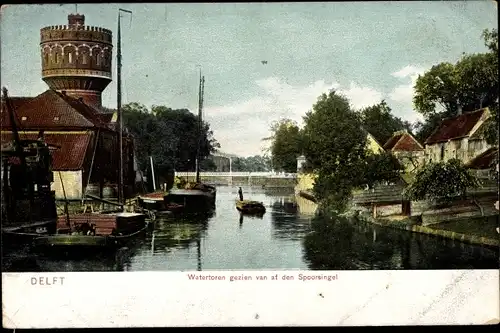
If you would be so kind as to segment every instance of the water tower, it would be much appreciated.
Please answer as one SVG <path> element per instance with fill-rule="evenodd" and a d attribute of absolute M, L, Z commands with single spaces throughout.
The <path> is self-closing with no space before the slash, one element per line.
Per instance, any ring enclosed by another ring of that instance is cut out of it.
<path fill-rule="evenodd" d="M 99 27 L 85 26 L 85 16 L 78 14 L 69 14 L 67 25 L 59 25 L 42 28 L 40 32 L 41 38 L 42 78 L 50 88 L 76 98 L 80 98 L 87 104 L 100 108 L 102 104 L 102 92 L 112 80 L 112 31 Z"/>

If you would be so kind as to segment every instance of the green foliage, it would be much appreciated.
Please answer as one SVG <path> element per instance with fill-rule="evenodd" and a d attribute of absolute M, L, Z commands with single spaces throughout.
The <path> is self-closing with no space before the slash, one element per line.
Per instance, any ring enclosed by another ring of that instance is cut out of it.
<path fill-rule="evenodd" d="M 295 122 L 289 119 L 283 119 L 283 120 L 273 123 L 271 130 L 273 134 L 271 138 L 272 142 L 271 146 L 272 166 L 276 171 L 293 172 L 297 172 L 297 157 L 302 153 L 302 140 L 300 128 L 298 126 Z"/>
<path fill-rule="evenodd" d="M 486 124 L 487 129 L 486 139 L 493 144 L 498 142 L 498 131 L 497 127 L 498 119 L 498 40 L 497 29 L 491 31 L 485 30 L 482 37 L 490 52 L 478 54 L 466 54 L 455 64 L 445 62 L 436 65 L 417 79 L 414 89 L 415 93 L 413 99 L 414 107 L 425 117 L 425 123 L 418 124 L 419 132 L 417 136 L 420 140 L 424 141 L 441 120 L 445 118 L 455 116 L 460 105 L 464 113 L 476 110 L 482 107 L 489 107 L 493 116 Z"/>
<path fill-rule="evenodd" d="M 499 54 L 498 53 L 498 32 L 495 28 L 490 31 L 489 29 L 485 29 L 483 32 L 482 36 L 485 43 L 485 44 L 490 51 L 490 52 Z"/>
<path fill-rule="evenodd" d="M 271 159 L 265 156 L 255 155 L 256 156 L 244 157 L 240 157 L 233 159 L 232 166 L 232 171 L 251 172 L 263 172 L 271 170 Z"/>
<path fill-rule="evenodd" d="M 414 88 L 415 90 L 413 101 L 416 110 L 426 117 L 427 116 L 436 113 L 436 105 L 440 105 L 443 109 L 448 111 L 451 113 L 456 113 L 458 105 L 458 97 L 459 93 L 458 88 L 458 77 L 456 69 L 454 65 L 450 63 L 445 62 L 434 66 L 422 76 L 419 75 Z"/>
<path fill-rule="evenodd" d="M 208 158 L 200 162 L 200 171 L 215 171 L 217 170 L 217 166 L 215 162 L 212 159 Z"/>
<path fill-rule="evenodd" d="M 379 104 L 373 105 L 360 110 L 363 126 L 369 133 L 373 135 L 380 144 L 384 145 L 393 134 L 394 132 L 406 129 L 410 132 L 412 128 L 410 123 L 392 115 L 391 109 L 383 99 Z"/>
<path fill-rule="evenodd" d="M 380 154 L 369 154 L 364 161 L 365 167 L 362 169 L 363 173 L 360 177 L 362 180 L 362 184 L 367 186 L 371 189 L 376 183 L 385 182 L 383 181 L 392 182 L 396 182 L 401 179 L 400 173 L 403 169 L 402 165 L 399 162 L 392 154 L 386 153 L 382 153 Z"/>
<path fill-rule="evenodd" d="M 447 112 L 443 112 L 441 113 L 437 113 L 431 114 L 427 116 L 425 121 L 421 122 L 422 121 L 417 121 L 414 125 L 414 129 L 416 134 L 415 137 L 418 141 L 424 144 L 427 139 L 440 124 L 444 118 L 450 116 L 451 118 L 451 113 Z"/>
<path fill-rule="evenodd" d="M 359 176 L 363 167 L 366 154 L 366 133 L 362 131 L 360 117 L 351 109 L 348 99 L 332 90 L 328 95 L 324 94 L 320 96 L 312 111 L 308 112 L 304 118 L 305 126 L 303 131 L 304 139 L 304 152 L 310 166 L 317 176 L 314 188 L 315 195 L 326 204 L 338 211 L 343 210 L 351 194 L 353 188 L 359 185 Z"/>
<path fill-rule="evenodd" d="M 405 189 L 404 195 L 411 200 L 423 200 L 449 202 L 456 198 L 465 196 L 468 188 L 472 188 L 480 186 L 479 180 L 466 169 L 460 160 L 456 159 L 452 159 L 447 162 L 432 163 L 428 164 L 423 168 L 417 172 L 415 179 L 412 184 Z"/>
<path fill-rule="evenodd" d="M 123 106 L 123 116 L 124 124 L 128 131 L 132 133 L 134 137 L 139 166 L 143 171 L 149 167 L 149 156 L 153 156 L 156 172 L 160 175 L 175 170 L 182 171 L 194 170 L 198 138 L 198 117 L 186 109 L 172 109 L 165 106 L 153 106 L 150 111 L 145 106 L 138 103 L 131 103 Z M 200 168 L 203 164 L 203 160 L 219 146 L 208 124 L 204 122 L 202 128 L 202 133 L 200 143 Z"/>

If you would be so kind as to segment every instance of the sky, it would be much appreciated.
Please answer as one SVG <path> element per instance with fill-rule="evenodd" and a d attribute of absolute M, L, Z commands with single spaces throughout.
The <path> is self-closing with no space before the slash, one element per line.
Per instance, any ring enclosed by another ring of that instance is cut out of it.
<path fill-rule="evenodd" d="M 384 99 L 397 117 L 413 122 L 420 118 L 412 106 L 413 86 L 416 78 L 434 65 L 444 61 L 455 63 L 463 53 L 477 53 L 486 51 L 481 35 L 483 30 L 497 27 L 497 7 L 494 1 L 479 0 L 475 1 L 433 1 L 277 3 L 82 4 L 46 5 L 10 5 L 2 8 L 0 15 L 1 57 L 1 85 L 8 87 L 11 96 L 37 96 L 49 87 L 41 80 L 40 29 L 46 26 L 67 24 L 67 15 L 77 12 L 85 15 L 86 25 L 99 26 L 113 30 L 113 81 L 103 93 L 103 105 L 116 109 L 116 37 L 118 8 L 133 11 L 132 17 L 122 16 L 122 103 L 137 102 L 147 106 L 164 105 L 174 108 L 187 108 L 196 113 L 198 100 L 199 69 L 205 77 L 204 104 L 204 120 L 209 122 L 222 152 L 242 156 L 261 155 L 269 143 L 261 139 L 270 136 L 270 125 L 277 120 L 289 117 L 302 125 L 302 118 L 312 107 L 319 96 L 333 88 L 347 96 L 355 110 L 378 103 Z"/>

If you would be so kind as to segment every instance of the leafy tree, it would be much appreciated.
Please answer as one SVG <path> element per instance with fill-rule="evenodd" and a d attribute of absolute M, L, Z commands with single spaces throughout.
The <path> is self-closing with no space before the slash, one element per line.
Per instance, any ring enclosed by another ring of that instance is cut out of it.
<path fill-rule="evenodd" d="M 167 130 L 161 131 L 170 139 L 164 150 L 164 155 L 169 157 L 168 159 L 172 167 L 180 171 L 194 170 L 196 166 L 196 156 L 199 137 L 199 128 L 198 117 L 186 109 L 179 109 L 175 110 L 164 106 L 152 106 L 152 112 L 159 123 L 165 124 Z M 200 150 L 200 161 L 204 160 L 220 146 L 213 137 L 213 133 L 207 123 L 204 121 L 201 129 Z"/>
<path fill-rule="evenodd" d="M 403 169 L 402 165 L 399 163 L 398 159 L 391 154 L 387 153 L 382 153 L 380 154 L 369 154 L 365 159 L 365 168 L 362 169 L 363 173 L 361 177 L 363 185 L 367 185 L 369 188 L 373 188 L 375 184 L 386 181 L 391 182 L 396 182 L 401 179 L 400 173 Z"/>
<path fill-rule="evenodd" d="M 161 180 L 165 178 L 171 178 L 174 169 L 181 171 L 194 170 L 198 139 L 198 117 L 186 109 L 172 109 L 165 106 L 153 106 L 151 110 L 139 103 L 131 103 L 123 106 L 123 115 L 124 125 L 134 137 L 139 167 L 143 170 L 148 170 L 150 164 L 149 156 L 153 156 L 155 170 Z M 200 144 L 200 168 L 204 165 L 203 161 L 220 146 L 214 138 L 208 123 L 203 122 Z"/>
<path fill-rule="evenodd" d="M 360 185 L 359 178 L 366 154 L 366 142 L 367 138 L 365 132 L 361 130 L 361 121 L 359 115 L 353 111 L 347 98 L 332 90 L 328 95 L 324 94 L 319 97 L 317 103 L 313 105 L 313 110 L 308 112 L 304 117 L 305 125 L 303 132 L 304 138 L 304 151 L 310 167 L 317 176 L 314 188 L 315 195 L 322 201 L 333 209 L 339 211 L 343 210 L 350 197 L 353 188 Z"/>
<path fill-rule="evenodd" d="M 209 158 L 208 158 L 201 161 L 200 166 L 200 170 L 203 171 L 215 171 L 217 170 L 217 166 L 213 160 Z"/>
<path fill-rule="evenodd" d="M 239 157 L 232 160 L 232 170 L 238 172 L 242 172 L 246 171 L 246 166 L 245 159 L 241 157 Z"/>
<path fill-rule="evenodd" d="M 452 159 L 446 162 L 430 163 L 417 172 L 415 179 L 405 190 L 404 195 L 411 200 L 428 200 L 447 204 L 458 197 L 464 197 L 468 188 L 478 187 L 480 184 L 479 180 L 466 168 L 460 160 L 456 159 Z"/>
<path fill-rule="evenodd" d="M 271 150 L 273 168 L 278 171 L 291 172 L 296 172 L 297 168 L 297 158 L 302 152 L 301 130 L 295 122 L 289 119 L 284 119 L 280 121 L 272 124 L 271 129 L 272 133 L 273 131 Z"/>
<path fill-rule="evenodd" d="M 257 155 L 244 158 L 246 157 L 240 157 L 233 159 L 232 166 L 232 171 L 251 172 L 262 172 L 271 170 L 270 164 L 270 160 L 268 157 Z"/>
<path fill-rule="evenodd" d="M 404 121 L 399 118 L 391 114 L 391 109 L 383 99 L 379 104 L 373 105 L 360 110 L 363 127 L 376 138 L 379 143 L 383 145 L 387 142 L 394 132 L 405 129 L 411 132 L 412 128 L 411 124 L 407 121 Z"/>
<path fill-rule="evenodd" d="M 425 140 L 427 134 L 443 119 L 447 117 L 455 116 L 460 108 L 464 112 L 469 112 L 484 107 L 489 107 L 493 116 L 487 123 L 487 140 L 491 143 L 498 143 L 498 130 L 496 125 L 498 120 L 498 38 L 497 30 L 485 30 L 482 37 L 490 52 L 465 55 L 455 64 L 445 62 L 436 65 L 416 80 L 415 93 L 413 100 L 416 110 L 424 116 L 426 122 L 418 124 L 419 132 L 418 137 Z"/>

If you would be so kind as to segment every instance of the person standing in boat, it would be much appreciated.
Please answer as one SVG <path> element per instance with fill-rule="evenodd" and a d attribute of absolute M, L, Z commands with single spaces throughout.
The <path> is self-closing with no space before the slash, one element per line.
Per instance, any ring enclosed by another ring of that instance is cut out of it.
<path fill-rule="evenodd" d="M 238 192 L 239 196 L 239 200 L 242 201 L 243 201 L 243 194 L 242 189 L 240 186 Z"/>

